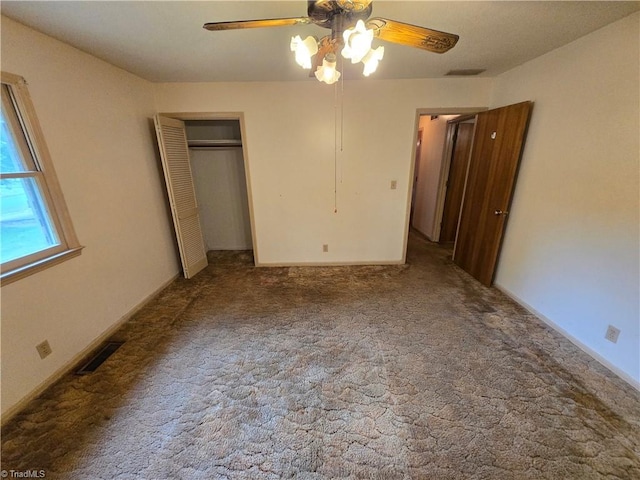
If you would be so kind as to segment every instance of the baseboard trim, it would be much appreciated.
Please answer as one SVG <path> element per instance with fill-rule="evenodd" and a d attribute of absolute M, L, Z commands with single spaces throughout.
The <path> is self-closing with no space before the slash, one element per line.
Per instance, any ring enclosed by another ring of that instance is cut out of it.
<path fill-rule="evenodd" d="M 257 267 L 263 267 L 267 268 L 276 267 L 332 267 L 355 266 L 384 266 L 403 265 L 406 263 L 402 259 L 395 261 L 370 261 L 334 262 L 285 262 L 265 263 L 261 262 L 254 265 Z"/>
<path fill-rule="evenodd" d="M 583 343 L 564 329 L 548 318 L 503 286 L 494 283 L 494 287 L 518 304 L 534 315 L 554 330 L 566 338 L 577 347 L 600 363 L 635 389 L 640 391 L 640 382 L 613 364 L 597 352 Z"/>
<path fill-rule="evenodd" d="M 33 390 L 2 414 L 2 418 L 0 424 L 3 426 L 28 405 L 33 400 L 43 393 L 47 389 L 64 376 L 71 372 L 84 359 L 89 355 L 151 301 L 156 296 L 179 277 L 178 273 L 169 280 L 164 283 L 131 309 L 110 327 L 96 338 L 92 342 L 59 368 L 50 376 L 33 389 Z"/>

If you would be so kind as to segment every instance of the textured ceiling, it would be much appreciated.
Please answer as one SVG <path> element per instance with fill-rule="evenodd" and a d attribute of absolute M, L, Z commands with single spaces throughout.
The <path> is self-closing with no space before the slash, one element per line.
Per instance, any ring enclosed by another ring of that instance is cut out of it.
<path fill-rule="evenodd" d="M 305 0 L 285 1 L 73 1 L 2 1 L 1 5 L 2 14 L 81 49 L 148 80 L 160 82 L 257 81 L 288 81 L 308 79 L 307 73 L 297 66 L 289 49 L 290 36 L 297 34 L 323 36 L 329 31 L 314 25 L 217 32 L 208 32 L 201 27 L 206 22 L 250 19 L 307 16 Z M 446 54 L 440 55 L 376 40 L 373 45 L 384 44 L 386 51 L 375 78 L 419 78 L 442 77 L 448 70 L 486 68 L 485 76 L 494 76 L 561 46 L 640 9 L 640 2 L 514 1 L 447 1 L 375 1 L 373 5 L 373 15 L 458 34 L 461 38 L 456 47 Z M 346 78 L 360 77 L 361 67 L 344 65 Z"/>

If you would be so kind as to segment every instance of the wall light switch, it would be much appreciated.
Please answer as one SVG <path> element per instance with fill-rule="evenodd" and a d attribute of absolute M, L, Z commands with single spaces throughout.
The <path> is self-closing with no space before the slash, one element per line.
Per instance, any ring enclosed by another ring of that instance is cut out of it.
<path fill-rule="evenodd" d="M 390 186 L 391 189 L 394 190 L 397 188 L 397 182 L 396 180 L 392 180 Z"/>
<path fill-rule="evenodd" d="M 328 244 L 323 244 L 323 252 L 328 252 L 328 248 L 329 248 Z"/>

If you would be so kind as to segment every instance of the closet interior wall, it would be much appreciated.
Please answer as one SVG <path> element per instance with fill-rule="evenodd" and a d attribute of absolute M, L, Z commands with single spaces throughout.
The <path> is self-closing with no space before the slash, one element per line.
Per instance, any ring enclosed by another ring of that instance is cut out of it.
<path fill-rule="evenodd" d="M 252 250 L 252 243 L 247 188 L 239 120 L 194 120 L 185 122 L 186 131 L 190 152 L 190 158 L 196 196 L 199 207 L 202 231 L 207 250 Z"/>

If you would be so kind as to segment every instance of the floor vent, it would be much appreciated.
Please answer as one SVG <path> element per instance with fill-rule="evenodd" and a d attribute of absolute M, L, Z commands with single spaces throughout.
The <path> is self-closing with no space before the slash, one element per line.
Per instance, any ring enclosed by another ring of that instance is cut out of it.
<path fill-rule="evenodd" d="M 76 375 L 83 375 L 88 374 L 93 372 L 117 350 L 125 342 L 107 342 L 96 352 L 94 356 L 87 361 L 81 368 L 76 371 Z"/>

